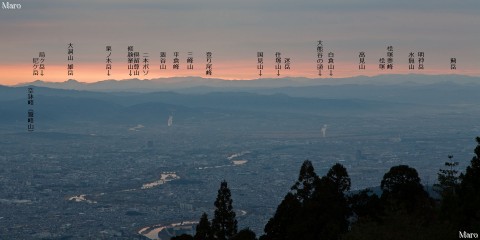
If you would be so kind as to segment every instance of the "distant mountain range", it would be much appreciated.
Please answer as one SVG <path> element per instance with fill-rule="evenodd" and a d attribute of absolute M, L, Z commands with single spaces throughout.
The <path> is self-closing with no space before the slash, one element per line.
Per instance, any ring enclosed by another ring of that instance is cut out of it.
<path fill-rule="evenodd" d="M 166 92 L 173 92 L 181 94 L 200 95 L 225 92 L 232 93 L 249 93 L 263 95 L 273 95 L 278 94 L 302 98 L 339 99 L 349 99 L 416 104 L 445 105 L 457 105 L 461 104 L 471 105 L 480 103 L 480 77 L 473 77 L 461 75 L 386 75 L 371 77 L 361 77 L 333 79 L 282 78 L 278 79 L 238 80 L 227 80 L 196 78 L 172 78 L 145 80 L 134 79 L 117 81 L 110 80 L 93 83 L 83 83 L 73 80 L 60 83 L 37 81 L 30 83 L 20 84 L 12 88 L 0 87 L 0 100 L 11 100 L 25 97 L 22 87 L 31 86 L 44 87 L 41 93 L 67 97 L 80 95 L 87 98 L 114 99 L 122 105 L 124 101 L 130 104 L 156 100 L 150 95 L 141 93 L 152 93 Z M 177 103 L 186 97 L 178 97 Z M 71 91 L 58 91 L 62 89 Z M 75 91 L 81 91 L 81 94 Z"/>
<path fill-rule="evenodd" d="M 355 99 L 328 99 L 293 97 L 283 94 L 264 95 L 254 93 L 234 92 L 224 93 L 220 92 L 203 94 L 183 94 L 171 92 L 139 93 L 111 93 L 56 89 L 40 87 L 35 87 L 34 93 L 35 109 L 39 117 L 53 122 L 58 121 L 93 121 L 122 123 L 139 121 L 148 122 L 158 121 L 159 118 L 166 120 L 169 114 L 173 113 L 177 116 L 188 117 L 217 117 L 223 115 L 246 114 L 259 116 L 272 113 L 305 114 L 349 114 L 372 111 L 393 111 L 400 108 L 405 108 L 405 104 Z M 26 100 L 26 87 L 0 87 L 0 122 L 7 122 L 24 121 L 27 107 Z"/>
<path fill-rule="evenodd" d="M 52 83 L 37 81 L 12 87 L 0 86 L 0 123 L 25 123 L 27 87 L 34 86 L 35 108 L 39 118 L 48 119 L 48 122 L 83 121 L 127 123 L 165 121 L 172 112 L 183 119 L 192 118 L 206 119 L 221 116 L 246 115 L 260 118 L 269 114 L 289 114 L 358 116 L 364 114 L 410 114 L 449 111 L 458 114 L 480 112 L 480 78 L 456 75 L 429 76 L 425 75 L 385 75 L 385 76 L 336 79 L 311 79 L 297 78 L 267 79 L 240 81 L 230 81 L 214 79 L 192 78 L 176 78 L 145 80 L 104 81 L 95 83 L 82 83 L 72 80 L 61 83 Z"/>
<path fill-rule="evenodd" d="M 266 89 L 294 87 L 319 86 L 334 86 L 350 84 L 397 85 L 395 84 L 416 85 L 425 85 L 439 83 L 451 82 L 459 84 L 476 84 L 480 83 L 480 77 L 474 77 L 462 75 L 430 75 L 405 74 L 401 75 L 382 75 L 371 77 L 362 76 L 347 78 L 319 78 L 315 79 L 303 78 L 270 78 L 250 80 L 228 80 L 194 77 L 182 77 L 164 78 L 145 80 L 136 79 L 114 80 L 107 80 L 91 83 L 84 83 L 71 79 L 64 82 L 46 82 L 38 80 L 32 82 L 19 84 L 15 86 L 26 86 L 31 85 L 35 86 L 62 89 L 67 89 L 97 91 L 116 91 L 139 92 L 151 92 L 171 90 L 180 90 L 184 92 L 203 92 L 235 90 L 240 91 L 250 90 L 254 88 Z"/>

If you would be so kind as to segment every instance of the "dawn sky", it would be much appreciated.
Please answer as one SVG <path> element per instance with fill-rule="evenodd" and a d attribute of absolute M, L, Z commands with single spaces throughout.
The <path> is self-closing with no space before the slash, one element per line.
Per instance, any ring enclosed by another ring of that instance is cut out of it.
<path fill-rule="evenodd" d="M 205 52 L 212 51 L 213 78 L 240 79 L 252 79 L 260 77 L 256 68 L 258 51 L 264 51 L 264 77 L 275 77 L 275 52 L 281 52 L 282 58 L 289 57 L 291 61 L 291 70 L 281 70 L 281 76 L 317 77 L 316 62 L 316 42 L 321 39 L 324 43 L 324 60 L 330 51 L 334 53 L 334 77 L 386 74 L 390 73 L 461 74 L 480 76 L 480 1 L 474 0 L 409 0 L 403 1 L 357 0 L 300 0 L 296 1 L 276 0 L 248 0 L 236 1 L 228 0 L 126 1 L 122 0 L 84 1 L 57 0 L 29 1 L 16 0 L 8 3 L 21 4 L 21 9 L 0 9 L 1 54 L 0 63 L 0 84 L 9 85 L 41 79 L 47 81 L 64 81 L 71 78 L 84 82 L 91 82 L 109 79 L 128 79 L 127 58 L 127 47 L 133 45 L 136 51 L 149 54 L 150 68 L 148 75 L 141 74 L 135 78 L 145 79 L 176 76 L 205 76 Z M 425 70 L 408 71 L 408 53 L 420 51 L 425 52 Z M 39 52 L 45 52 L 45 74 L 42 78 L 32 77 L 32 58 L 37 57 Z M 388 45 L 394 46 L 394 69 L 390 71 L 377 69 L 379 58 L 386 57 Z M 74 76 L 67 76 L 67 47 L 70 42 L 74 47 Z M 107 44 L 112 47 L 112 76 L 107 76 L 105 66 Z M 366 52 L 366 70 L 358 70 L 359 51 Z M 167 52 L 167 70 L 160 70 L 160 52 Z M 180 70 L 172 70 L 174 51 L 179 51 Z M 187 70 L 187 52 L 193 52 L 194 70 Z M 451 72 L 450 60 L 453 56 L 457 59 L 457 71 Z"/>

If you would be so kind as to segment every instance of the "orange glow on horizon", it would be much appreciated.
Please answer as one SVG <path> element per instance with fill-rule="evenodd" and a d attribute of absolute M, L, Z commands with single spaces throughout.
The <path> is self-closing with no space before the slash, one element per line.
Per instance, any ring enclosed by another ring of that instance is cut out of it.
<path fill-rule="evenodd" d="M 74 63 L 74 76 L 68 76 L 66 65 L 46 65 L 44 77 L 32 75 L 32 65 L 23 64 L 21 65 L 0 65 L 0 72 L 2 72 L 0 79 L 0 85 L 9 85 L 9 86 L 41 80 L 47 82 L 63 82 L 69 79 L 74 79 L 80 82 L 91 83 L 105 80 L 148 79 L 153 79 L 177 77 L 198 77 L 231 80 L 249 80 L 263 78 L 283 78 L 292 77 L 319 78 L 315 63 L 304 62 L 300 63 L 293 63 L 290 70 L 281 69 L 280 76 L 276 76 L 276 71 L 273 64 L 264 64 L 263 76 L 259 77 L 255 61 L 247 62 L 235 62 L 227 64 L 217 63 L 213 62 L 213 73 L 210 77 L 205 75 L 204 64 L 198 63 L 194 65 L 194 70 L 187 70 L 185 65 L 179 67 L 184 69 L 173 70 L 171 66 L 167 64 L 167 70 L 160 70 L 158 65 L 150 64 L 149 74 L 144 75 L 140 65 L 139 76 L 129 76 L 127 66 L 127 64 L 113 64 L 110 77 L 107 74 L 104 63 Z M 411 71 L 406 64 L 395 64 L 393 70 L 379 70 L 377 64 L 366 65 L 366 70 L 358 70 L 358 63 L 349 62 L 339 63 L 335 63 L 335 68 L 333 72 L 333 76 L 329 76 L 327 69 L 327 65 L 324 65 L 324 70 L 321 78 L 343 78 L 359 76 L 373 76 L 387 74 L 420 74 L 431 75 L 456 74 L 474 76 L 480 76 L 480 70 L 465 70 L 463 69 L 451 70 L 445 67 L 441 69 L 439 68 L 428 67 L 424 70 L 417 70 Z"/>

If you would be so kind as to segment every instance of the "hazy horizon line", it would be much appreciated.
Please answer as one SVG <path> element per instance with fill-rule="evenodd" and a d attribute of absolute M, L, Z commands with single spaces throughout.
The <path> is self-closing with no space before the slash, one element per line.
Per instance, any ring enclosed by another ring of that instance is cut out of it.
<path fill-rule="evenodd" d="M 215 80 L 228 82 L 241 81 L 248 81 L 271 80 L 301 79 L 310 80 L 325 80 L 334 79 L 339 80 L 343 79 L 366 78 L 376 78 L 384 76 L 426 76 L 430 77 L 441 76 L 463 77 L 476 78 L 480 78 L 480 76 L 475 75 L 463 74 L 457 74 L 453 73 L 449 74 L 437 74 L 415 73 L 392 73 L 390 74 L 379 74 L 370 76 L 368 75 L 357 75 L 348 77 L 334 76 L 311 78 L 313 77 L 291 76 L 278 77 L 252 78 L 221 78 L 198 76 L 179 76 L 167 77 L 145 78 L 135 78 L 113 79 L 104 79 L 92 82 L 78 80 L 74 78 L 70 78 L 64 81 L 49 81 L 44 79 L 40 79 L 12 84 L 4 84 L 0 83 L 1 86 L 10 86 L 8 87 L 22 86 L 33 83 L 38 82 L 56 84 L 67 83 L 71 81 L 74 81 L 78 83 L 83 84 L 89 85 L 104 82 L 123 82 L 135 80 L 140 81 L 149 81 L 173 79 L 190 79 Z"/>

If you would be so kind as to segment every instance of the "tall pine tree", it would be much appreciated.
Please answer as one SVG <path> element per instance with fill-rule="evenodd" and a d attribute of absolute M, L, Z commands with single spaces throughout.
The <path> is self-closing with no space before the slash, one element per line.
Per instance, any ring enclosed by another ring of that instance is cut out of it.
<path fill-rule="evenodd" d="M 259 240 L 297 240 L 338 239 L 341 233 L 345 232 L 348 227 L 347 217 L 349 216 L 350 212 L 347 201 L 344 194 L 350 187 L 350 179 L 346 170 L 341 164 L 337 164 L 332 167 L 326 176 L 319 178 L 315 173 L 311 162 L 306 160 L 302 165 L 298 179 L 292 188 L 278 207 L 274 217 L 270 219 L 264 229 L 265 233 Z"/>
<path fill-rule="evenodd" d="M 336 164 L 332 166 L 328 172 L 326 177 L 336 186 L 338 192 L 340 193 L 344 193 L 350 190 L 351 182 L 350 178 L 346 169 L 342 164 L 336 163 Z"/>
<path fill-rule="evenodd" d="M 459 207 L 459 203 L 458 191 L 460 183 L 458 172 L 456 168 L 460 162 L 453 162 L 453 155 L 448 155 L 449 161 L 444 163 L 446 169 L 440 169 L 438 173 L 438 183 L 434 185 L 434 189 L 440 196 L 440 209 L 439 213 L 440 219 L 446 222 L 457 224 L 460 222 L 461 208 Z"/>
<path fill-rule="evenodd" d="M 294 196 L 295 195 L 300 202 L 303 202 L 311 198 L 313 193 L 315 190 L 315 184 L 319 179 L 319 178 L 315 172 L 311 161 L 307 160 L 305 160 L 302 165 L 300 171 L 298 179 L 291 189 Z"/>
<path fill-rule="evenodd" d="M 194 240 L 212 240 L 212 231 L 210 222 L 208 219 L 208 215 L 205 213 L 203 213 L 200 220 L 198 225 L 196 227 L 196 233 L 194 237 Z"/>
<path fill-rule="evenodd" d="M 226 181 L 222 181 L 220 188 L 218 192 L 217 198 L 214 204 L 216 208 L 214 213 L 214 217 L 212 221 L 212 230 L 214 239 L 221 240 L 225 240 L 230 238 L 237 233 L 237 224 L 236 215 L 233 208 L 230 189 L 228 187 Z"/>
<path fill-rule="evenodd" d="M 434 189 L 443 197 L 446 195 L 455 195 L 457 190 L 459 181 L 458 172 L 455 168 L 458 166 L 459 162 L 454 162 L 452 161 L 453 157 L 453 155 L 448 155 L 449 161 L 444 164 L 446 168 L 447 169 L 440 169 L 437 175 L 438 175 L 438 179 L 439 183 L 434 185 Z"/>
<path fill-rule="evenodd" d="M 306 239 L 310 239 L 314 240 L 319 239 L 338 239 L 340 235 L 348 230 L 348 218 L 350 215 L 350 209 L 345 194 L 350 188 L 351 182 L 346 168 L 342 165 L 337 163 L 331 167 L 326 175 L 316 182 L 315 191 L 312 198 L 304 207 L 304 211 L 303 215 L 307 216 L 309 220 L 304 223 L 304 226 L 307 226 L 306 231 L 310 234 L 304 235 Z"/>
<path fill-rule="evenodd" d="M 304 223 L 310 220 L 310 214 L 305 215 L 304 212 L 306 211 L 304 207 L 306 203 L 310 201 L 315 191 L 315 186 L 319 180 L 319 178 L 315 172 L 311 161 L 305 160 L 301 166 L 299 175 L 297 180 L 291 188 L 291 190 L 285 197 L 278 207 L 274 216 L 269 220 L 264 229 L 265 233 L 260 239 L 263 240 L 292 240 L 304 238 L 303 234 L 306 233 L 305 225 Z"/>
<path fill-rule="evenodd" d="M 274 216 L 269 220 L 264 229 L 265 234 L 259 239 L 264 240 L 292 240 L 297 239 L 296 233 L 294 232 L 298 223 L 295 223 L 296 217 L 299 213 L 301 209 L 301 204 L 297 198 L 292 193 L 288 193 L 283 200 L 278 206 Z"/>

